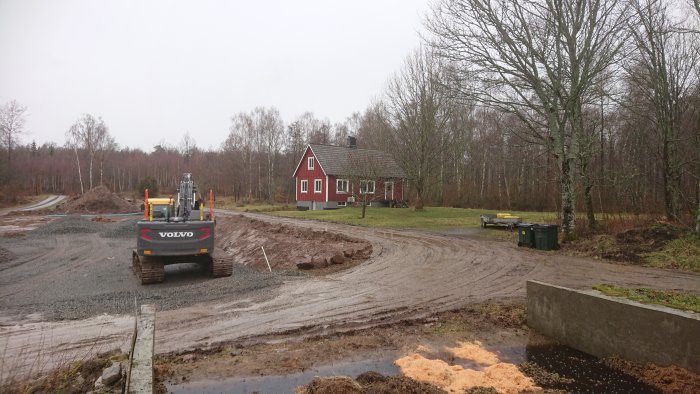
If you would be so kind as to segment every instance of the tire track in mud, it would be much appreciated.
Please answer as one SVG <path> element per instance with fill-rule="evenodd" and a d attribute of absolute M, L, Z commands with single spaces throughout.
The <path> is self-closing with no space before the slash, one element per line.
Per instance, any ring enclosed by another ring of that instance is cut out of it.
<path fill-rule="evenodd" d="M 587 259 L 569 257 L 522 249 L 510 244 L 485 239 L 461 238 L 414 230 L 374 229 L 313 221 L 245 214 L 250 217 L 270 222 L 334 232 L 369 241 L 373 247 L 373 256 L 363 264 L 323 277 L 286 277 L 283 284 L 262 294 L 246 295 L 238 299 L 223 299 L 173 310 L 159 311 L 157 317 L 156 352 L 163 353 L 191 348 L 212 346 L 220 342 L 239 340 L 255 341 L 286 334 L 300 338 L 362 328 L 408 318 L 416 318 L 490 299 L 525 297 L 525 280 L 536 279 L 576 288 L 585 288 L 600 282 L 690 290 L 700 294 L 700 275 L 681 272 L 610 264 Z M 97 343 L 104 348 L 123 346 L 123 339 L 133 326 L 132 318 L 101 316 L 101 320 L 90 319 L 64 323 L 37 323 L 0 327 L 0 348 L 6 347 L 11 354 L 44 351 L 54 355 L 67 348 L 77 352 L 86 350 L 87 343 Z M 50 333 L 58 340 L 38 348 L 32 341 L 39 332 Z M 94 257 L 100 248 L 86 246 L 73 254 Z M 239 214 L 221 211 L 219 215 Z"/>

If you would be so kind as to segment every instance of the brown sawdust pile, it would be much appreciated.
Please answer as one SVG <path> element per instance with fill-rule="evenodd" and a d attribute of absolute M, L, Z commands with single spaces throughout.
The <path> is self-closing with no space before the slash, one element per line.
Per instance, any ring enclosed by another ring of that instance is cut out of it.
<path fill-rule="evenodd" d="M 58 212 L 88 214 L 123 213 L 130 213 L 139 211 L 137 206 L 111 192 L 107 187 L 100 185 L 86 192 L 82 195 L 71 199 L 57 206 L 56 211 Z"/>
<path fill-rule="evenodd" d="M 471 388 L 478 387 L 491 387 L 500 393 L 507 394 L 513 394 L 525 392 L 533 392 L 540 389 L 531 378 L 526 376 L 513 364 L 500 362 L 497 355 L 485 349 L 477 342 L 472 343 L 462 342 L 457 347 L 446 349 L 456 357 L 468 359 L 487 366 L 481 370 L 467 369 L 459 365 L 450 365 L 445 361 L 437 359 L 429 359 L 420 354 L 414 353 L 399 359 L 395 362 L 400 368 L 403 374 L 413 379 L 435 385 L 451 393 L 462 393 Z"/>

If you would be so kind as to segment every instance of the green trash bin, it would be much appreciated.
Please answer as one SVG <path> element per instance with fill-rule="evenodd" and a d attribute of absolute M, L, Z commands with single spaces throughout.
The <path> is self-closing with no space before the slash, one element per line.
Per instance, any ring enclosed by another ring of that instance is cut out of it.
<path fill-rule="evenodd" d="M 534 234 L 534 245 L 536 249 L 543 250 L 552 250 L 559 249 L 558 238 L 558 225 L 535 225 L 531 227 Z"/>
<path fill-rule="evenodd" d="M 535 246 L 534 232 L 531 230 L 535 224 L 529 223 L 517 223 L 518 233 L 518 246 L 536 247 Z"/>

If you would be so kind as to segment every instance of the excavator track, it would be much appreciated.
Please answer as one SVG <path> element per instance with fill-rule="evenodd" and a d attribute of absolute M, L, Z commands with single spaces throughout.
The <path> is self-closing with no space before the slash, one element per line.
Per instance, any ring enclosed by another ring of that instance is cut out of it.
<path fill-rule="evenodd" d="M 211 277 L 224 277 L 232 275 L 233 263 L 233 256 L 217 257 L 211 256 Z"/>
<path fill-rule="evenodd" d="M 132 253 L 132 264 L 134 272 L 139 278 L 142 284 L 147 284 L 160 283 L 164 281 L 164 263 L 162 259 L 156 257 L 140 256 L 135 252 Z"/>

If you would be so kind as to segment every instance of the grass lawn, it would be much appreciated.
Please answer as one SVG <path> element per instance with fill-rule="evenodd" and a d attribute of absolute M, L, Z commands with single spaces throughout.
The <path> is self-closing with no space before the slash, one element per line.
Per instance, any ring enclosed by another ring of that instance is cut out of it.
<path fill-rule="evenodd" d="M 648 288 L 626 288 L 605 284 L 593 286 L 593 289 L 597 290 L 607 295 L 621 297 L 634 301 L 647 304 L 656 304 L 682 310 L 688 310 L 700 313 L 700 297 L 698 296 L 682 292 L 657 290 Z"/>
<path fill-rule="evenodd" d="M 440 207 L 427 207 L 422 211 L 416 211 L 411 208 L 381 208 L 367 207 L 365 219 L 361 218 L 362 208 L 348 207 L 335 210 L 306 211 L 288 210 L 282 210 L 270 212 L 271 215 L 290 217 L 315 219 L 319 220 L 372 227 L 393 228 L 446 229 L 461 227 L 476 227 L 480 226 L 479 215 L 485 213 L 508 212 L 521 217 L 524 222 L 536 222 L 543 223 L 555 220 L 555 214 L 551 212 L 529 212 L 482 210 Z"/>

